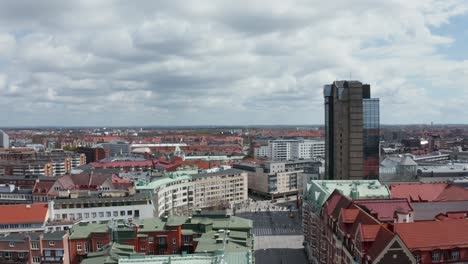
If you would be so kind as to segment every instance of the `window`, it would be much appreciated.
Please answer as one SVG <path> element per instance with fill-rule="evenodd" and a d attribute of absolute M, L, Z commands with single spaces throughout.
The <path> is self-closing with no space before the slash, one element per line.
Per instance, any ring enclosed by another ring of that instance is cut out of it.
<path fill-rule="evenodd" d="M 440 253 L 438 252 L 433 252 L 432 255 L 432 260 L 433 262 L 437 262 L 440 261 Z"/>
<path fill-rule="evenodd" d="M 9 247 L 15 247 L 15 242 L 9 242 Z"/>
<path fill-rule="evenodd" d="M 166 244 L 166 237 L 159 237 L 159 244 Z"/>
<path fill-rule="evenodd" d="M 97 213 L 96 212 L 92 212 L 92 218 L 96 218 L 97 217 Z"/>
<path fill-rule="evenodd" d="M 49 257 L 51 256 L 52 251 L 50 250 L 44 250 L 44 256 Z"/>
<path fill-rule="evenodd" d="M 146 251 L 146 245 L 145 247 L 144 245 L 140 247 L 141 252 L 142 251 Z"/>
<path fill-rule="evenodd" d="M 102 247 L 102 243 L 101 242 L 97 242 L 97 249 L 101 249 Z"/>
<path fill-rule="evenodd" d="M 173 249 L 172 254 L 175 254 L 173 255 L 177 254 L 177 250 L 175 249 Z"/>
<path fill-rule="evenodd" d="M 128 210 L 127 213 L 127 215 L 131 216 L 133 212 L 131 211 L 133 210 Z"/>
<path fill-rule="evenodd" d="M 113 214 L 109 211 L 107 212 L 106 213 L 106 217 L 111 217 L 112 215 Z"/>
<path fill-rule="evenodd" d="M 9 259 L 11 258 L 11 252 L 5 252 L 4 254 L 4 258 Z"/>
<path fill-rule="evenodd" d="M 102 218 L 104 217 L 104 212 L 99 212 L 99 217 Z"/>
<path fill-rule="evenodd" d="M 420 255 L 418 254 L 419 255 L 415 255 L 416 263 L 420 263 L 421 259 Z"/>
<path fill-rule="evenodd" d="M 77 213 L 77 219 L 82 219 L 82 213 Z"/>
<path fill-rule="evenodd" d="M 114 217 L 118 217 L 118 211 L 113 211 L 113 215 Z"/>
<path fill-rule="evenodd" d="M 32 242 L 31 244 L 31 248 L 34 249 L 39 249 L 38 244 L 38 242 Z"/>
<path fill-rule="evenodd" d="M 74 220 L 75 219 L 74 214 L 75 213 L 70 213 L 69 215 L 69 219 L 72 220 Z"/>
<path fill-rule="evenodd" d="M 159 251 L 159 255 L 164 255 L 165 254 L 165 250 L 162 248 L 160 248 Z"/>
<path fill-rule="evenodd" d="M 125 211 L 120 211 L 120 216 L 125 216 Z"/>
<path fill-rule="evenodd" d="M 90 214 L 89 216 L 89 213 L 84 213 L 84 218 L 89 218 Z"/>
<path fill-rule="evenodd" d="M 55 214 L 55 219 L 60 219 L 60 214 Z"/>
<path fill-rule="evenodd" d="M 77 245 L 77 251 L 82 251 L 82 244 L 81 243 L 77 243 L 76 247 Z"/>
<path fill-rule="evenodd" d="M 176 238 L 173 238 L 173 243 L 175 246 L 176 242 Z"/>
<path fill-rule="evenodd" d="M 49 246 L 54 246 L 55 245 L 55 241 L 49 241 Z"/>
<path fill-rule="evenodd" d="M 25 252 L 19 252 L 18 255 L 19 258 L 24 259 L 25 257 Z"/>
<path fill-rule="evenodd" d="M 154 237 L 150 236 L 148 238 L 150 244 L 154 243 Z"/>
<path fill-rule="evenodd" d="M 40 257 L 33 257 L 33 263 L 40 263 Z"/>
<path fill-rule="evenodd" d="M 88 253 L 89 251 L 89 246 L 88 242 L 85 242 L 85 252 Z"/>
<path fill-rule="evenodd" d="M 63 257 L 64 253 L 64 251 L 62 250 L 58 250 L 55 252 L 57 257 Z"/>
<path fill-rule="evenodd" d="M 458 260 L 460 255 L 458 250 L 452 250 L 451 253 L 451 259 L 454 260 Z"/>

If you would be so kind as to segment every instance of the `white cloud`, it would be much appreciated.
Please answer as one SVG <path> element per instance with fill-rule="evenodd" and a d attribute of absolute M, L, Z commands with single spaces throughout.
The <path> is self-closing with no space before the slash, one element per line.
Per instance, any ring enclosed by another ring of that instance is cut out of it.
<path fill-rule="evenodd" d="M 433 93 L 434 89 L 450 89 L 468 81 L 468 62 L 448 58 L 440 52 L 440 47 L 449 48 L 456 40 L 453 36 L 437 35 L 433 29 L 450 23 L 450 18 L 467 13 L 468 3 L 454 0 L 328 1 L 293 0 L 287 1 L 237 1 L 233 2 L 201 0 L 190 4 L 185 1 L 139 1 L 138 5 L 124 1 L 29 2 L 27 6 L 17 1 L 0 1 L 0 88 L 3 94 L 0 103 L 11 108 L 11 113 L 2 113 L 15 118 L 0 117 L 5 125 L 36 125 L 22 123 L 34 121 L 42 125 L 77 125 L 230 124 L 246 124 L 321 123 L 323 119 L 321 86 L 336 79 L 359 79 L 372 85 L 373 94 L 382 98 L 382 122 L 389 123 L 431 119 L 447 121 L 445 117 L 455 107 L 448 107 Z M 451 100 L 450 104 L 460 104 L 459 100 Z"/>

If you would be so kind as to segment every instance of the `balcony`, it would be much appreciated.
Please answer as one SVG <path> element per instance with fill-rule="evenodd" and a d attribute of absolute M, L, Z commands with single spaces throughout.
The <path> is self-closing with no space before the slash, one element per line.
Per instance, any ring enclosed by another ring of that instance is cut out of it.
<path fill-rule="evenodd" d="M 42 256 L 44 257 L 41 257 L 41 264 L 59 264 L 63 263 L 63 257 L 56 257 L 58 256 L 54 257 L 52 256 L 46 257 Z"/>

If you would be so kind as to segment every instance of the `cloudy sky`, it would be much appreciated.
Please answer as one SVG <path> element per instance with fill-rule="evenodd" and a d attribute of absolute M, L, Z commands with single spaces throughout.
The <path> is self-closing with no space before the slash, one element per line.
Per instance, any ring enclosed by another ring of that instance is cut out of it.
<path fill-rule="evenodd" d="M 381 98 L 381 123 L 468 123 L 468 1 L 462 0 L 371 0 L 339 1 L 305 0 L 225 1 L 221 0 L 117 1 L 38 1 L 4 0 L 0 5 L 0 126 L 71 125 L 241 125 L 264 124 L 321 124 L 323 120 L 322 85 L 337 79 L 357 79 L 371 84 L 373 96 Z"/>

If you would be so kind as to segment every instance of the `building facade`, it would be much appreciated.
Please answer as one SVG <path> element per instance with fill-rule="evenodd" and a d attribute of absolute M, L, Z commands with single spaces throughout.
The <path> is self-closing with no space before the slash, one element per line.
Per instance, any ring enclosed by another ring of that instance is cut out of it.
<path fill-rule="evenodd" d="M 183 214 L 189 212 L 193 209 L 211 207 L 223 207 L 244 202 L 248 200 L 248 177 L 246 172 L 234 169 L 229 169 L 216 172 L 185 175 L 170 174 L 170 176 L 155 180 L 148 184 L 136 187 L 138 191 L 143 193 L 147 192 L 152 193 L 156 211 L 156 215 L 160 216 L 164 213 L 175 214 Z"/>
<path fill-rule="evenodd" d="M 322 140 L 296 139 L 276 139 L 274 140 L 269 140 L 267 146 L 258 146 L 254 151 L 255 158 L 266 158 L 270 160 L 277 161 L 283 161 L 301 159 L 306 159 L 323 158 L 325 154 L 325 142 Z"/>
<path fill-rule="evenodd" d="M 154 208 L 152 200 L 143 194 L 137 194 L 133 196 L 117 197 L 87 197 L 81 198 L 55 199 L 49 202 L 48 211 L 49 209 L 49 220 L 52 221 L 75 220 L 81 220 L 88 221 L 92 223 L 96 223 L 102 221 L 118 220 L 141 219 L 145 219 L 154 217 Z"/>
<path fill-rule="evenodd" d="M 10 143 L 8 134 L 2 130 L 0 130 L 0 148 L 8 148 L 10 147 Z"/>
<path fill-rule="evenodd" d="M 245 255 L 249 255 L 252 264 L 253 242 L 252 221 L 238 217 L 221 214 L 205 214 L 199 210 L 192 216 L 173 216 L 149 219 L 132 222 L 112 222 L 100 224 L 79 223 L 71 228 L 70 241 L 70 258 L 72 264 L 84 263 L 104 263 L 99 252 L 105 251 L 108 244 L 114 245 L 116 243 L 130 248 L 136 253 L 146 255 L 211 254 L 223 249 L 226 253 L 241 252 Z M 96 257 L 95 262 L 91 260 Z"/>
<path fill-rule="evenodd" d="M 379 153 L 379 100 L 375 98 L 370 98 L 370 85 L 355 81 L 336 81 L 332 84 L 324 86 L 325 112 L 325 132 L 326 136 L 325 143 L 326 147 L 325 154 L 325 174 L 328 179 L 378 179 Z"/>

